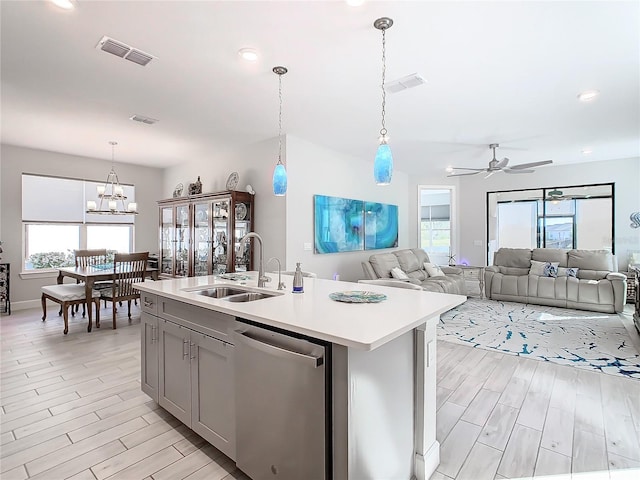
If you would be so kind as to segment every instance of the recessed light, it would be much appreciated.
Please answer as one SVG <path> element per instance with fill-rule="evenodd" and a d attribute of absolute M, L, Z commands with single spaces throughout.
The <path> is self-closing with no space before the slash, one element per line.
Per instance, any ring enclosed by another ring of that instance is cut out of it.
<path fill-rule="evenodd" d="M 51 0 L 53 4 L 54 4 L 60 8 L 67 10 L 70 10 L 74 8 L 74 6 L 71 0 Z"/>
<path fill-rule="evenodd" d="M 447 173 L 452 173 L 454 170 L 455 169 L 451 166 L 447 166 L 449 167 L 445 167 L 447 168 L 445 169 Z"/>
<path fill-rule="evenodd" d="M 599 96 L 600 92 L 597 90 L 586 90 L 588 91 L 581 92 L 577 97 L 580 101 L 584 102 L 588 102 L 593 100 L 597 97 Z"/>
<path fill-rule="evenodd" d="M 589 154 L 593 153 L 593 149 L 589 147 L 587 147 L 583 149 L 582 148 L 581 153 L 584 155 L 591 155 Z"/>
<path fill-rule="evenodd" d="M 362 6 L 363 5 L 365 0 L 346 0 L 347 5 L 354 7 Z"/>
<path fill-rule="evenodd" d="M 243 48 L 238 51 L 239 56 L 244 60 L 252 62 L 257 60 L 258 58 L 258 54 L 256 50 L 252 48 Z"/>

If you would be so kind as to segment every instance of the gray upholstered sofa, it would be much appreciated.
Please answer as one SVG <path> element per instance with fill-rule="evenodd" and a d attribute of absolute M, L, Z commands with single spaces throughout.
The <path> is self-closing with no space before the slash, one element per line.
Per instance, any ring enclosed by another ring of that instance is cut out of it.
<path fill-rule="evenodd" d="M 424 263 L 431 263 L 427 254 L 423 249 L 403 249 L 388 253 L 372 254 L 368 261 L 362 262 L 363 271 L 367 280 L 384 279 L 387 285 L 389 281 L 403 282 L 403 280 L 392 280 L 391 270 L 398 266 L 409 278 L 405 281 L 421 286 L 423 290 L 442 293 L 465 294 L 465 284 L 462 269 L 454 267 L 440 267 L 445 276 L 430 277 L 424 267 Z"/>
<path fill-rule="evenodd" d="M 611 313 L 621 312 L 626 301 L 626 275 L 617 272 L 617 262 L 615 256 L 604 250 L 573 250 L 544 248 L 536 249 L 519 249 L 501 248 L 494 255 L 494 265 L 485 268 L 485 293 L 487 298 L 492 299 L 562 307 Z"/>

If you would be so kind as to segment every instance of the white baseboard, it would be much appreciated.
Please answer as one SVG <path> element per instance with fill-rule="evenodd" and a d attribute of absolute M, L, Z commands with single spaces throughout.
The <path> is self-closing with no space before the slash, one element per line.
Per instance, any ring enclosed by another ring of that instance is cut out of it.
<path fill-rule="evenodd" d="M 438 441 L 435 441 L 429 449 L 424 455 L 415 454 L 415 480 L 429 480 L 438 467 L 440 460 L 439 456 L 440 450 L 440 445 Z"/>
<path fill-rule="evenodd" d="M 24 310 L 34 308 L 41 308 L 41 299 L 31 300 L 16 302 L 11 302 L 11 310 L 13 311 Z"/>

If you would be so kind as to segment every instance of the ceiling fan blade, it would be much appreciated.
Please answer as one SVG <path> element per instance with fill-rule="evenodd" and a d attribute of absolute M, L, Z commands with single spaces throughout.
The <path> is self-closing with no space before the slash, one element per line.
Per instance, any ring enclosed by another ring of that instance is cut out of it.
<path fill-rule="evenodd" d="M 503 171 L 508 174 L 515 174 L 530 173 L 534 173 L 534 170 L 526 169 L 516 169 L 511 168 L 507 169 L 504 169 Z"/>
<path fill-rule="evenodd" d="M 491 170 L 493 171 L 489 171 L 488 173 L 484 178 L 486 179 L 492 176 L 496 171 L 497 170 Z"/>
<path fill-rule="evenodd" d="M 546 160 L 544 161 L 534 162 L 516 165 L 515 165 L 509 168 L 513 169 L 517 169 L 516 170 L 520 169 L 524 169 L 550 164 L 554 161 L 550 160 Z"/>
<path fill-rule="evenodd" d="M 455 174 L 456 173 L 448 174 L 447 177 L 463 176 L 474 175 L 480 173 L 480 171 L 476 171 L 474 172 L 467 173 L 463 173 Z"/>
<path fill-rule="evenodd" d="M 497 164 L 496 168 L 499 169 L 506 167 L 509 162 L 509 158 L 505 157 Z"/>
<path fill-rule="evenodd" d="M 485 171 L 486 169 L 467 168 L 461 167 L 452 167 L 453 170 L 465 170 L 481 172 L 479 171 Z"/>

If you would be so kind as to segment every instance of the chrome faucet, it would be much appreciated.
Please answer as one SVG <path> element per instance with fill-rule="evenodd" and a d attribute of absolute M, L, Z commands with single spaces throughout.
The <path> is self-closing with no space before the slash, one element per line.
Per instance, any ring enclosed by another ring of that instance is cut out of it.
<path fill-rule="evenodd" d="M 258 277 L 258 287 L 264 287 L 266 283 L 272 280 L 264 275 L 264 266 L 263 241 L 259 234 L 252 232 L 248 232 L 240 241 L 238 256 L 241 257 L 244 253 L 245 243 L 252 237 L 256 238 L 259 242 L 260 248 L 259 247 L 260 257 Z"/>
<path fill-rule="evenodd" d="M 277 290 L 282 290 L 286 288 L 286 286 L 283 281 L 282 283 L 281 274 L 281 263 L 278 258 L 275 257 L 271 257 L 267 262 L 267 266 L 273 260 L 277 261 L 278 267 L 278 285 Z"/>

